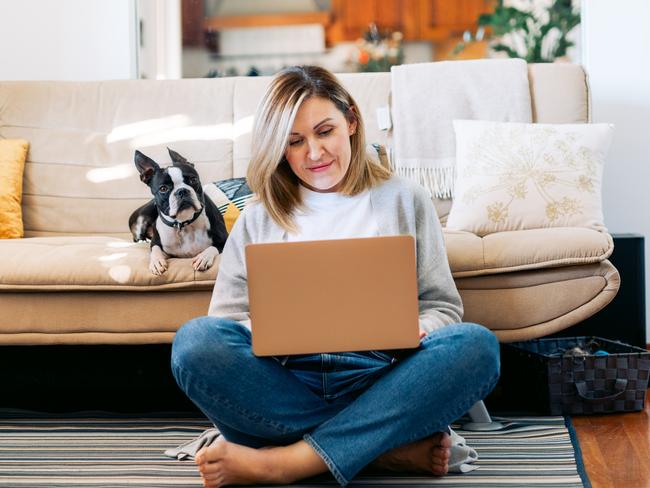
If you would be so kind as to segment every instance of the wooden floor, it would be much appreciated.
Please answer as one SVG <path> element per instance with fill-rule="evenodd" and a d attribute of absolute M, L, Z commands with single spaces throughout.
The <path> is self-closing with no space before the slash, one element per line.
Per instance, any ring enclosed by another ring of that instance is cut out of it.
<path fill-rule="evenodd" d="M 577 432 L 585 466 L 593 488 L 650 488 L 650 389 L 646 398 L 644 412 L 597 416 L 571 417 Z"/>

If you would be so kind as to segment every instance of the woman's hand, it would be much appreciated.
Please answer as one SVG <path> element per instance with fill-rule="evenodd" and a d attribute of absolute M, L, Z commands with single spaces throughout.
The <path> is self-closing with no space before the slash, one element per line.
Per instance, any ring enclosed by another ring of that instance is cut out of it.
<path fill-rule="evenodd" d="M 419 331 L 419 338 L 420 340 L 424 338 L 425 336 L 426 338 L 427 333 L 421 329 Z"/>

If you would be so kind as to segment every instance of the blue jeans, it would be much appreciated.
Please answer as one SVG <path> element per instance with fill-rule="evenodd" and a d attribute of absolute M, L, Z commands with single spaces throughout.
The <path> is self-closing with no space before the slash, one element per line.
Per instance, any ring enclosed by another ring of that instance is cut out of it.
<path fill-rule="evenodd" d="M 491 391 L 499 376 L 499 348 L 497 339 L 487 328 L 474 324 L 455 324 L 434 331 L 423 339 L 419 347 L 397 358 L 386 352 L 340 353 L 292 356 L 283 364 L 280 358 L 253 356 L 250 331 L 237 322 L 213 317 L 200 317 L 187 323 L 177 332 L 172 349 L 172 370 L 179 386 L 216 426 L 227 440 L 255 448 L 272 445 L 286 445 L 304 439 L 322 458 L 338 482 L 344 486 L 363 468 L 388 450 L 416 441 L 443 430 Z"/>

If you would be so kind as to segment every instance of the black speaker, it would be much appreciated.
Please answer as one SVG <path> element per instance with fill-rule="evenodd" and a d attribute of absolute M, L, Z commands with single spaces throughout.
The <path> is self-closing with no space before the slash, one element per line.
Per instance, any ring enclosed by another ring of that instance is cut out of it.
<path fill-rule="evenodd" d="M 646 337 L 644 236 L 637 234 L 613 234 L 614 242 L 614 251 L 609 259 L 619 272 L 621 279 L 621 285 L 617 295 L 607 306 L 588 319 L 582 322 L 549 337 L 585 336 L 597 336 L 626 343 L 632 345 L 645 348 L 647 344 Z"/>

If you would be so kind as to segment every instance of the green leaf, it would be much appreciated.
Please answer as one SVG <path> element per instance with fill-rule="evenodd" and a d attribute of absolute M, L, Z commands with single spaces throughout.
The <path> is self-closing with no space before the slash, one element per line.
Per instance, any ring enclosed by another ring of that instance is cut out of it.
<path fill-rule="evenodd" d="M 518 53 L 513 49 L 503 44 L 496 44 L 492 46 L 492 50 L 499 52 L 506 52 L 510 58 L 518 58 L 520 57 Z"/>

